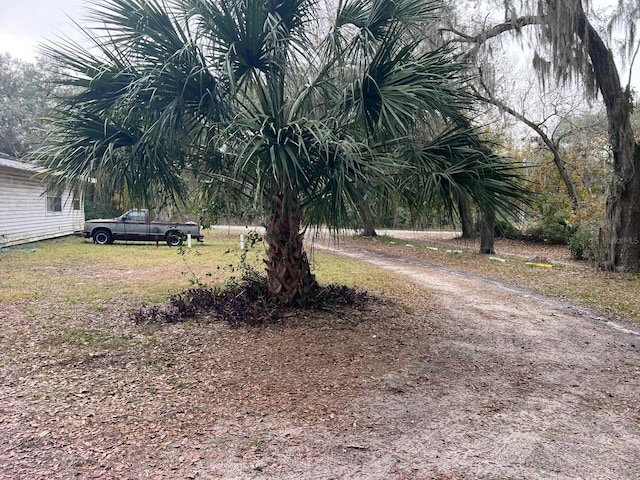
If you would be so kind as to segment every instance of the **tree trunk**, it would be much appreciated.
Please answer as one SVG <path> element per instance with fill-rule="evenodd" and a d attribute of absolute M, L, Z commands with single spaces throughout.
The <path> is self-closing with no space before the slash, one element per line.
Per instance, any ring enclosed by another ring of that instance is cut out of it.
<path fill-rule="evenodd" d="M 480 254 L 494 254 L 495 252 L 494 248 L 495 228 L 495 212 L 488 208 L 483 208 L 481 213 L 480 232 Z"/>
<path fill-rule="evenodd" d="M 587 18 L 578 1 L 574 20 L 578 36 L 586 46 L 593 68 L 593 74 L 602 96 L 606 108 L 614 169 L 614 179 L 607 205 L 607 238 L 608 245 L 605 263 L 605 268 L 612 271 L 638 271 L 640 259 L 640 154 L 631 125 L 632 99 L 629 90 L 623 90 L 613 56 Z"/>
<path fill-rule="evenodd" d="M 461 226 L 462 232 L 461 237 L 469 239 L 470 238 L 474 238 L 475 234 L 473 216 L 471 208 L 471 204 L 468 196 L 464 195 L 459 198 L 458 203 L 458 209 L 461 222 Z"/>
<path fill-rule="evenodd" d="M 364 198 L 358 202 L 358 208 L 359 214 L 363 223 L 363 231 L 362 236 L 373 237 L 377 236 L 375 229 L 374 215 L 373 214 L 370 206 Z"/>
<path fill-rule="evenodd" d="M 637 272 L 640 268 L 640 147 L 636 143 L 634 151 L 633 160 L 626 160 L 637 167 L 615 182 L 607 202 L 607 246 L 605 262 L 605 269 L 612 271 L 622 271 Z"/>
<path fill-rule="evenodd" d="M 301 219 L 296 196 L 292 195 L 286 196 L 280 191 L 273 199 L 272 215 L 270 221 L 266 226 L 265 240 L 267 244 L 267 248 L 265 261 L 267 274 L 267 286 L 269 293 L 283 306 L 303 306 L 315 292 L 318 286 L 314 276 L 311 272 L 309 262 L 305 252 L 303 242 L 304 234 L 300 232 Z"/>
<path fill-rule="evenodd" d="M 376 237 L 377 233 L 372 223 L 367 222 L 364 226 L 362 235 L 368 237 Z"/>

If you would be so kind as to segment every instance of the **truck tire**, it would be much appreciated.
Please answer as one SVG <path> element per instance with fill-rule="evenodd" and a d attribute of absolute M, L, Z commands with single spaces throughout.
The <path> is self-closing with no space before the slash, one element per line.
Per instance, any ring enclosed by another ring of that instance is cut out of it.
<path fill-rule="evenodd" d="M 169 231 L 171 232 L 167 232 L 165 239 L 168 246 L 172 247 L 179 246 L 181 245 L 183 241 L 181 233 L 176 231 Z"/>
<path fill-rule="evenodd" d="M 111 232 L 105 229 L 101 229 L 93 232 L 93 237 L 94 243 L 101 245 L 105 245 L 113 243 L 113 238 Z"/>

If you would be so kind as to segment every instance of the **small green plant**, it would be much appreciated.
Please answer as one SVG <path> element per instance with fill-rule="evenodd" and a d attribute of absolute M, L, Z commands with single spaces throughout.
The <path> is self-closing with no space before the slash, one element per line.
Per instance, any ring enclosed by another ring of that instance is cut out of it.
<path fill-rule="evenodd" d="M 256 246 L 263 241 L 262 237 L 259 233 L 254 230 L 250 230 L 245 238 L 245 242 L 244 248 L 240 256 L 240 261 L 238 265 L 238 269 L 243 273 L 251 273 L 255 270 L 253 264 L 248 261 L 248 254 L 253 251 Z"/>
<path fill-rule="evenodd" d="M 228 267 L 232 274 L 226 281 L 227 286 L 232 287 L 242 280 L 246 277 L 250 278 L 261 275 L 255 269 L 255 265 L 259 264 L 258 253 L 254 249 L 258 244 L 262 242 L 262 237 L 256 230 L 250 230 L 243 239 L 244 243 L 241 247 L 241 252 L 238 258 L 237 264 L 229 264 Z M 225 254 L 237 253 L 237 249 L 228 249 Z M 252 252 L 256 255 L 250 260 L 250 255 Z M 234 272 L 239 272 L 239 275 L 235 275 Z"/>
<path fill-rule="evenodd" d="M 190 275 L 189 282 L 192 285 L 205 285 L 203 279 L 197 276 L 188 260 L 191 255 L 196 257 L 200 255 L 199 251 L 186 248 L 182 245 L 180 245 L 177 250 L 178 255 L 180 255 L 183 261 L 186 271 L 180 272 L 184 275 Z M 204 275 L 211 278 L 212 272 L 208 272 Z"/>

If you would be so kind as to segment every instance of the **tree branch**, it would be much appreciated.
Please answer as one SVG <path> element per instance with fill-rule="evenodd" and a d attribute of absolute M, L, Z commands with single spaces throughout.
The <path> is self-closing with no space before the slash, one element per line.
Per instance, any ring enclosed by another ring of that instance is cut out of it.
<path fill-rule="evenodd" d="M 452 27 L 446 28 L 442 28 L 440 32 L 450 32 L 459 38 L 452 40 L 460 43 L 473 44 L 473 47 L 467 52 L 463 54 L 463 58 L 468 58 L 474 54 L 484 43 L 490 39 L 497 37 L 507 32 L 521 30 L 523 27 L 531 25 L 539 25 L 544 24 L 544 17 L 536 15 L 529 15 L 516 18 L 511 21 L 495 25 L 490 28 L 475 35 L 470 35 Z"/>
<path fill-rule="evenodd" d="M 565 168 L 565 164 L 558 147 L 546 134 L 540 126 L 501 101 L 491 96 L 485 97 L 478 93 L 478 99 L 495 106 L 501 110 L 509 114 L 529 127 L 537 133 L 552 154 L 554 162 L 563 181 L 567 189 L 567 193 L 570 199 L 574 211 L 578 208 L 578 193 L 573 181 Z M 484 89 L 489 90 L 483 85 Z"/>
<path fill-rule="evenodd" d="M 636 45 L 629 67 L 629 73 L 628 80 L 626 88 L 627 91 L 630 91 L 631 82 L 633 67 L 638 54 L 640 49 L 640 41 L 636 43 Z"/>

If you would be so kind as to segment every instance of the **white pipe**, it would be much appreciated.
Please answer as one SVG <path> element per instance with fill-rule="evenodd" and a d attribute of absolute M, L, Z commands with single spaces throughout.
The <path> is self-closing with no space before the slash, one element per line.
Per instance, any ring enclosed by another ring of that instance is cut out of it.
<path fill-rule="evenodd" d="M 187 244 L 188 248 L 192 248 L 192 238 L 190 233 L 188 233 L 187 236 Z"/>
<path fill-rule="evenodd" d="M 240 249 L 244 251 L 245 247 L 244 240 L 244 235 L 241 234 L 240 237 Z"/>

